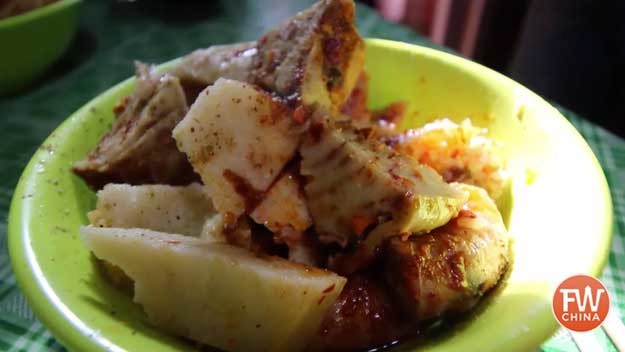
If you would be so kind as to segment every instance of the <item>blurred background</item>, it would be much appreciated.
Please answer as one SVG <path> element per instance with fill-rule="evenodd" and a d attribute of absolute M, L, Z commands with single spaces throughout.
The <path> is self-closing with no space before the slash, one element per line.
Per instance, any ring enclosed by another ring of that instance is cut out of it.
<path fill-rule="evenodd" d="M 544 97 L 574 111 L 620 135 L 625 137 L 625 0 L 516 0 L 512 1 L 492 0 L 361 0 L 366 4 L 374 8 L 388 20 L 404 24 L 438 44 L 450 47 L 462 55 L 500 72 L 518 81 Z"/>
<path fill-rule="evenodd" d="M 388 21 L 403 25 L 407 32 L 413 31 L 437 44 L 513 78 L 552 102 L 563 106 L 620 135 L 625 136 L 625 46 L 625 0 L 357 0 L 361 19 L 368 18 L 365 31 L 366 35 L 398 38 L 396 28 L 381 25 L 378 17 L 369 19 L 374 11 Z M 114 57 L 130 69 L 121 72 L 126 75 L 131 73 L 131 59 L 160 60 L 176 57 L 201 45 L 252 39 L 278 21 L 310 5 L 316 0 L 95 0 L 84 1 L 80 28 L 68 52 L 40 82 L 65 75 L 89 60 L 91 55 L 98 56 L 110 50 L 123 50 L 116 46 L 127 38 L 154 35 L 172 36 L 163 47 L 151 45 L 133 47 L 129 57 L 119 54 Z M 6 11 L 18 12 L 59 0 L 0 0 L 0 18 L 11 14 Z M 4 41 L 31 42 L 38 38 L 19 38 L 12 33 Z M 184 32 L 201 33 L 197 39 L 180 38 Z M 55 32 L 60 26 L 43 23 L 46 32 Z M 23 54 L 15 60 L 22 61 L 26 57 L 33 59 L 41 56 Z"/>

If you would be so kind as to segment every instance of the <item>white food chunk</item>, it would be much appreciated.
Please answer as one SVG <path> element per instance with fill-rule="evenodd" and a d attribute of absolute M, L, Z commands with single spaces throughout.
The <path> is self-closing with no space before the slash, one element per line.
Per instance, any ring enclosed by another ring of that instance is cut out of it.
<path fill-rule="evenodd" d="M 158 231 L 183 234 L 183 235 L 199 237 L 207 220 L 215 215 L 215 211 L 210 200 L 200 184 L 192 184 L 188 186 L 148 185 L 133 186 L 126 184 L 109 184 L 97 193 L 97 208 L 88 214 L 90 222 L 93 226 L 128 228 L 143 228 Z"/>
<path fill-rule="evenodd" d="M 293 157 L 300 138 L 294 127 L 289 109 L 266 93 L 246 83 L 220 78 L 214 85 L 205 89 L 197 99 L 186 116 L 174 129 L 173 135 L 177 142 L 178 148 L 186 154 L 195 171 L 200 174 L 208 192 L 218 212 L 225 216 L 225 221 L 229 224 L 250 208 L 250 192 L 265 192 L 280 173 L 285 164 Z"/>
<path fill-rule="evenodd" d="M 294 263 L 276 257 L 258 258 L 246 250 L 225 244 L 213 243 L 190 237 L 138 229 L 99 228 L 88 226 L 81 228 L 81 233 L 87 245 L 97 257 L 121 268 L 134 282 L 134 300 L 141 305 L 153 324 L 176 334 L 228 351 L 295 351 L 305 349 L 319 329 L 323 316 L 342 290 L 346 279 L 333 273 Z"/>

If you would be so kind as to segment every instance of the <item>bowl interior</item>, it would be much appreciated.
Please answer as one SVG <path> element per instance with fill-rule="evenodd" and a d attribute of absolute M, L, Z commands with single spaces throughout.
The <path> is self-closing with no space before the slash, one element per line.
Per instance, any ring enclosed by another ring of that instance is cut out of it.
<path fill-rule="evenodd" d="M 566 277 L 575 273 L 598 274 L 604 265 L 611 237 L 611 204 L 605 178 L 594 156 L 579 134 L 553 107 L 520 85 L 486 68 L 451 55 L 429 49 L 384 40 L 368 40 L 366 67 L 370 76 L 370 103 L 373 108 L 398 100 L 407 101 L 409 117 L 403 127 L 418 126 L 432 119 L 443 117 L 459 120 L 469 116 L 476 125 L 488 127 L 492 138 L 504 144 L 513 178 L 511 192 L 513 201 L 504 206 L 509 212 L 509 229 L 514 241 L 514 263 L 509 276 L 469 318 L 422 346 L 425 350 L 526 350 L 536 347 L 555 331 L 557 324 L 551 313 L 551 298 L 554 288 Z M 9 221 L 9 245 L 13 266 L 19 283 L 37 315 L 69 348 L 77 350 L 109 349 L 186 350 L 192 347 L 149 326 L 139 307 L 133 304 L 129 298 L 103 281 L 78 235 L 78 226 L 87 223 L 86 212 L 93 208 L 95 197 L 80 179 L 70 173 L 69 165 L 84 156 L 111 125 L 113 104 L 132 89 L 133 80 L 129 79 L 99 96 L 68 119 L 44 142 L 27 167 L 14 194 Z M 398 350 L 409 350 L 416 345 L 407 343 Z"/>

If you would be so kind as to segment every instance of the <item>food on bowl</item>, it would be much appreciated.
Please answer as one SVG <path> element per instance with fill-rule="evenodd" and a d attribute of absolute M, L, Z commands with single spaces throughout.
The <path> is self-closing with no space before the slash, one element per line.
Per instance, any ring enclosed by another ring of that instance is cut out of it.
<path fill-rule="evenodd" d="M 162 73 L 144 64 L 137 64 L 137 85 L 115 108 L 116 121 L 94 150 L 72 167 L 97 193 L 97 207 L 87 215 L 91 224 L 80 229 L 87 246 L 99 260 L 104 275 L 113 285 L 130 290 L 154 326 L 199 343 L 231 351 L 351 350 L 377 348 L 409 339 L 436 321 L 470 311 L 500 280 L 509 265 L 509 237 L 496 203 L 507 182 L 504 159 L 497 152 L 498 146 L 468 120 L 458 124 L 444 119 L 407 132 L 396 129 L 405 108 L 400 101 L 374 112 L 367 105 L 368 79 L 365 71 L 363 43 L 354 26 L 354 3 L 349 0 L 322 0 L 253 42 L 216 46 L 191 52 Z"/>
<path fill-rule="evenodd" d="M 45 6 L 54 2 L 58 0 L 0 0 L 0 19 L 18 15 Z"/>

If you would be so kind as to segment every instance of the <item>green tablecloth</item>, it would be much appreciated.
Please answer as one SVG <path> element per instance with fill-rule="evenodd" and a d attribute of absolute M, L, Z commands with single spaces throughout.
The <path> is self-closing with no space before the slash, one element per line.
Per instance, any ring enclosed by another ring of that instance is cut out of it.
<path fill-rule="evenodd" d="M 150 12 L 136 11 L 136 4 L 93 0 L 85 3 L 81 28 L 74 45 L 50 75 L 36 87 L 16 97 L 0 100 L 0 217 L 6 219 L 13 190 L 24 166 L 43 139 L 64 119 L 95 96 L 133 73 L 132 60 L 159 63 L 177 57 L 199 47 L 253 39 L 277 21 L 307 6 L 311 1 L 292 1 L 288 4 L 279 0 L 253 1 L 214 1 L 200 20 L 184 21 L 171 21 L 168 5 L 153 5 Z M 614 238 L 608 264 L 601 278 L 610 291 L 614 307 L 618 310 L 621 316 L 625 316 L 625 141 L 597 126 L 565 110 L 561 109 L 587 140 L 604 168 L 612 193 L 615 215 Z M 0 222 L 0 350 L 15 351 L 64 350 L 62 346 L 33 315 L 18 288 L 10 266 L 6 243 L 6 221 Z M 365 6 L 358 6 L 357 16 L 359 28 L 363 36 L 393 39 L 428 46 L 433 45 L 406 28 L 386 22 Z M 545 351 L 576 351 L 577 347 L 567 332 L 561 331 L 543 345 Z M 615 350 L 601 330 L 597 328 L 596 333 L 607 350 Z M 174 4 L 176 1 L 162 1 L 161 4 Z"/>

